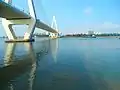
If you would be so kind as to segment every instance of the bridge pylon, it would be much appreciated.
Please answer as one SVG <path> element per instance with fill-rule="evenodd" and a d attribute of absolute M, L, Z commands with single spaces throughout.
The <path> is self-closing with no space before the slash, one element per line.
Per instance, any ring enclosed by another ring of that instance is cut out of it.
<path fill-rule="evenodd" d="M 55 16 L 53 16 L 51 27 L 51 28 L 55 28 L 54 29 L 58 31 L 56 32 L 60 32 L 58 30 L 58 28 Z M 57 38 L 59 33 L 52 33 L 50 31 L 50 35 L 48 35 L 52 38 Z"/>
<path fill-rule="evenodd" d="M 17 42 L 22 41 L 33 41 L 32 36 L 33 36 L 33 32 L 34 32 L 37 19 L 36 18 L 36 14 L 34 6 L 33 0 L 28 0 L 29 13 L 31 17 L 29 18 L 18 18 L 10 19 L 2 18 L 2 24 L 5 30 L 7 36 L 9 40 L 8 41 L 12 42 L 16 42 L 19 41 Z M 21 40 L 16 37 L 18 36 L 16 36 L 14 31 L 12 27 L 14 25 L 28 25 L 28 28 L 25 34 L 24 33 L 24 38 Z M 12 0 L 5 0 L 6 3 L 11 4 L 12 4 Z"/>

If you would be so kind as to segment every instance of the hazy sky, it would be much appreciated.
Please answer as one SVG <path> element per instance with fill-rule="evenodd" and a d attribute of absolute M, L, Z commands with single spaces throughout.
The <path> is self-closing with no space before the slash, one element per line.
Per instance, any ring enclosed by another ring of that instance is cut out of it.
<path fill-rule="evenodd" d="M 120 0 L 34 0 L 36 9 L 37 17 L 46 23 L 50 25 L 50 24 L 52 21 L 52 16 L 55 15 L 56 17 L 57 22 L 60 32 L 65 33 L 71 33 L 75 32 L 77 33 L 86 32 L 90 29 L 92 29 L 96 32 L 120 32 Z M 13 5 L 21 9 L 25 9 L 25 11 L 28 11 L 27 2 L 27 0 L 13 0 Z M 20 27 L 16 29 L 17 33 L 23 33 L 24 31 L 22 27 Z M 4 34 L 4 32 L 2 29 L 0 35 Z"/>

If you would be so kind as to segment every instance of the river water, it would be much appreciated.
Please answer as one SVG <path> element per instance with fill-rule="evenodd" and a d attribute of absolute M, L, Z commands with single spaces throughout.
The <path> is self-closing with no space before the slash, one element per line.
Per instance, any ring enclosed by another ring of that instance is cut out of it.
<path fill-rule="evenodd" d="M 64 38 L 49 40 L 45 38 L 36 38 L 36 42 L 32 43 L 4 43 L 3 39 L 0 40 L 0 90 L 120 90 L 120 39 L 114 38 Z"/>

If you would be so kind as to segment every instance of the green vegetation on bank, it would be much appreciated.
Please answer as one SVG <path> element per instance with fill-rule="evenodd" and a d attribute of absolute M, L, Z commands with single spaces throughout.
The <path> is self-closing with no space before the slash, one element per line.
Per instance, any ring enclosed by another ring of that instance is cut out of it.
<path fill-rule="evenodd" d="M 116 33 L 107 33 L 109 34 L 104 33 L 102 34 L 90 34 L 92 35 L 88 34 L 68 34 L 60 36 L 62 37 L 100 37 L 113 36 L 120 36 L 120 34 Z"/>

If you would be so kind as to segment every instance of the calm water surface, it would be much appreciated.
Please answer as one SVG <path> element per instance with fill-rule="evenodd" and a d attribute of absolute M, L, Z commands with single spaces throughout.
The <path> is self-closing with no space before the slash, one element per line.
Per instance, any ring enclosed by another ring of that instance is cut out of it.
<path fill-rule="evenodd" d="M 51 40 L 44 39 L 46 40 L 36 38 L 36 42 L 32 43 L 4 43 L 4 40 L 0 39 L 0 90 L 120 90 L 120 39 L 114 38 L 115 39 L 109 38 L 98 38 L 94 39 L 86 38 L 63 38 Z"/>

